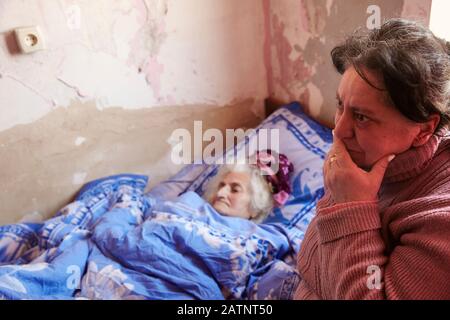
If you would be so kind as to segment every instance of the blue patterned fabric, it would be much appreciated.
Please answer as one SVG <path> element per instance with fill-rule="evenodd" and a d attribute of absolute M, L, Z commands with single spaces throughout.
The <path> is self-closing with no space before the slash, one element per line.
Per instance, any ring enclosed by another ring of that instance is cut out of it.
<path fill-rule="evenodd" d="M 291 250 L 287 236 L 282 228 L 275 225 L 258 225 L 244 219 L 221 216 L 195 192 L 186 192 L 175 201 L 165 201 L 143 194 L 147 178 L 143 176 L 121 175 L 99 180 L 87 185 L 74 202 L 63 208 L 57 216 L 41 224 L 20 224 L 0 227 L 0 297 L 10 299 L 68 299 L 73 298 L 106 299 L 244 299 L 247 294 L 247 284 L 252 273 L 271 262 L 282 258 Z"/>

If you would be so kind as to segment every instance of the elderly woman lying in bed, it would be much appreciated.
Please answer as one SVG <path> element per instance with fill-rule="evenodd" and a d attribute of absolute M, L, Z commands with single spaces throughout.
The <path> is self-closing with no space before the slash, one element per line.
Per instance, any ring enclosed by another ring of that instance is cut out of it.
<path fill-rule="evenodd" d="M 294 168 L 282 154 L 279 158 L 279 170 L 274 173 L 272 165 L 262 159 L 276 161 L 276 157 L 267 152 L 258 155 L 255 165 L 223 166 L 217 176 L 209 185 L 208 196 L 210 204 L 194 192 L 186 192 L 174 201 L 167 201 L 142 193 L 147 180 L 141 176 L 130 175 L 109 177 L 91 182 L 81 190 L 75 201 L 66 206 L 55 217 L 40 224 L 19 224 L 0 227 L 0 298 L 13 299 L 65 299 L 74 297 L 92 299 L 236 299 L 245 298 L 250 275 L 276 259 L 280 259 L 288 253 L 292 253 L 288 237 L 281 227 L 275 224 L 256 224 L 268 214 L 273 205 L 282 205 L 290 191 L 288 175 Z"/>
<path fill-rule="evenodd" d="M 155 299 L 176 299 L 195 298 L 202 299 L 245 298 L 245 290 L 251 273 L 276 258 L 280 258 L 290 251 L 288 239 L 282 230 L 275 225 L 260 225 L 254 224 L 262 221 L 274 206 L 282 206 L 290 191 L 288 176 L 293 170 L 292 165 L 284 155 L 279 155 L 278 171 L 274 172 L 268 160 L 276 160 L 270 152 L 258 153 L 255 165 L 243 165 L 223 166 L 217 175 L 208 185 L 206 197 L 210 204 L 193 192 L 187 192 L 174 201 L 155 201 L 144 214 L 141 221 L 130 214 L 119 209 L 110 211 L 100 219 L 94 230 L 92 239 L 95 245 L 92 255 L 94 263 L 89 263 L 78 296 L 89 298 L 109 298 L 102 288 L 96 288 L 99 270 L 114 261 L 127 276 L 133 278 L 133 287 L 129 286 L 128 296 Z"/>

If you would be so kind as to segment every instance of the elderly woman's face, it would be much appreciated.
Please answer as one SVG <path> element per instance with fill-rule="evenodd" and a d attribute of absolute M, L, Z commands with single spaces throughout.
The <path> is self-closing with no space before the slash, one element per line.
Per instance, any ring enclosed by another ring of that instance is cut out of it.
<path fill-rule="evenodd" d="M 250 212 L 251 193 L 250 190 L 250 175 L 245 172 L 230 172 L 223 177 L 218 186 L 218 189 L 213 199 L 212 204 L 215 209 L 220 213 L 227 216 L 240 217 L 246 219 L 254 218 L 254 214 Z"/>
<path fill-rule="evenodd" d="M 335 127 L 334 134 L 342 140 L 355 164 L 364 169 L 370 169 L 377 161 L 386 156 L 400 154 L 411 148 L 415 139 L 420 132 L 420 125 L 413 122 L 406 118 L 396 109 L 388 104 L 385 93 L 372 87 L 358 75 L 355 69 L 351 67 L 344 73 L 337 92 L 338 105 L 335 117 Z M 384 86 L 374 74 L 366 72 L 366 75 L 370 82 L 379 88 Z"/>

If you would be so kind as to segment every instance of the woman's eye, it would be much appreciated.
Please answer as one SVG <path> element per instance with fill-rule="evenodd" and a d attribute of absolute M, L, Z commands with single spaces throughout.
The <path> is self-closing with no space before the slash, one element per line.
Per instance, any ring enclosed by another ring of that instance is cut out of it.
<path fill-rule="evenodd" d="M 369 120 L 367 117 L 361 114 L 355 113 L 354 115 L 355 119 L 359 122 L 365 122 Z"/>
<path fill-rule="evenodd" d="M 337 111 L 340 113 L 344 112 L 343 111 L 343 107 L 342 102 L 338 100 L 337 103 Z"/>

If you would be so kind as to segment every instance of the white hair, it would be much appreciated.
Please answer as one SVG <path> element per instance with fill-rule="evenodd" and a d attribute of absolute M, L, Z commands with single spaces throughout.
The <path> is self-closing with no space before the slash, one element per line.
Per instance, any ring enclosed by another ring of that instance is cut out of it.
<path fill-rule="evenodd" d="M 256 217 L 249 219 L 257 223 L 262 222 L 267 216 L 273 208 L 273 197 L 270 186 L 260 172 L 260 169 L 246 164 L 235 164 L 233 165 L 223 165 L 215 177 L 213 177 L 206 187 L 205 198 L 209 203 L 213 203 L 214 198 L 217 192 L 220 183 L 225 175 L 231 172 L 244 172 L 250 174 L 250 193 L 251 197 L 250 206 L 250 210 L 256 214 Z"/>

